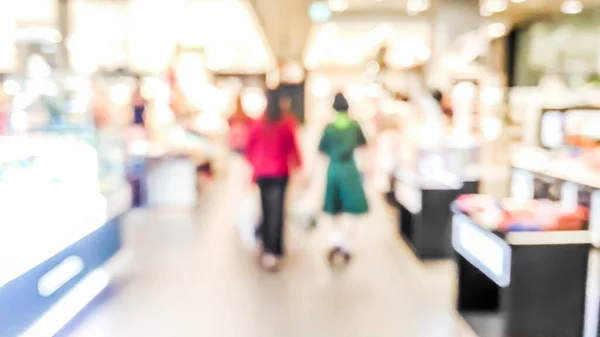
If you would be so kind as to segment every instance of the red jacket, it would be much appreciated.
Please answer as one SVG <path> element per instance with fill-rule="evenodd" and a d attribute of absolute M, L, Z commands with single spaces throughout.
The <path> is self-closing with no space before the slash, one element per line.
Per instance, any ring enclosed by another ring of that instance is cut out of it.
<path fill-rule="evenodd" d="M 263 118 L 255 122 L 251 127 L 247 147 L 245 153 L 247 159 L 254 169 L 254 179 L 258 178 L 277 177 L 288 177 L 292 168 L 301 166 L 301 158 L 296 139 L 295 129 L 297 124 L 287 116 L 276 122 L 270 122 Z"/>

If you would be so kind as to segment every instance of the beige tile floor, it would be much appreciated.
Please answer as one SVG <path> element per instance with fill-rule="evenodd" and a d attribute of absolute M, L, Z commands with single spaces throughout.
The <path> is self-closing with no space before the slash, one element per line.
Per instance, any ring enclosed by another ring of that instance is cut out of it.
<path fill-rule="evenodd" d="M 369 215 L 356 221 L 353 232 L 355 259 L 345 270 L 333 271 L 325 264 L 324 254 L 327 247 L 327 218 L 315 233 L 306 233 L 289 225 L 287 238 L 288 256 L 282 271 L 277 274 L 266 274 L 256 267 L 252 255 L 241 247 L 235 227 L 236 207 L 241 194 L 239 169 L 229 169 L 229 176 L 214 184 L 204 205 L 194 212 L 154 210 L 131 213 L 126 224 L 125 237 L 127 249 L 133 253 L 132 262 L 116 282 L 120 290 L 85 318 L 72 333 L 71 337 L 309 337 L 455 337 L 472 335 L 458 318 L 453 308 L 454 271 L 451 263 L 444 262 L 424 265 L 417 260 L 396 234 L 396 221 L 378 196 L 370 196 L 371 210 Z"/>

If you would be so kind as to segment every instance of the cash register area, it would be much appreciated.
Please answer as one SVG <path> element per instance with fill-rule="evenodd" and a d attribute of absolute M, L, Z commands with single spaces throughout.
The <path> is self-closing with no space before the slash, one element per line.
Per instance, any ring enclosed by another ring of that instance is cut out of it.
<path fill-rule="evenodd" d="M 600 14 L 591 1 L 567 0 L 396 1 L 186 0 L 74 1 L 18 0 L 23 3 L 56 2 L 55 6 L 37 6 L 36 15 L 59 8 L 51 19 L 19 18 L 30 10 L 13 12 L 7 1 L 0 1 L 0 279 L 0 337 L 574 337 L 600 337 L 600 85 L 598 25 Z M 291 180 L 287 201 L 285 232 L 286 255 L 278 272 L 268 272 L 259 266 L 259 258 L 244 205 L 251 196 L 251 169 L 243 157 L 231 149 L 230 117 L 262 118 L 267 105 L 266 92 L 277 89 L 288 99 L 281 101 L 299 121 L 298 138 L 309 184 Z M 345 266 L 327 261 L 336 220 L 321 213 L 328 162 L 317 150 L 322 131 L 333 118 L 332 101 L 342 91 L 350 104 L 350 116 L 360 124 L 369 145 L 354 156 L 362 175 L 370 212 L 349 220 L 345 240 L 353 257 Z"/>

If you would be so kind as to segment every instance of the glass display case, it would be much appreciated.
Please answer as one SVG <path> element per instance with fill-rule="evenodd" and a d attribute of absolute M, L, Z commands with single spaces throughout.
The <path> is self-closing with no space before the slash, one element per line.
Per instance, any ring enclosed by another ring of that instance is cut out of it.
<path fill-rule="evenodd" d="M 27 135 L 31 137 L 43 136 L 49 139 L 78 140 L 86 143 L 96 148 L 98 157 L 97 163 L 98 167 L 93 171 L 99 174 L 99 183 L 102 190 L 106 191 L 117 188 L 125 182 L 125 144 L 120 130 L 107 128 L 97 129 L 94 124 L 94 118 L 91 105 L 93 96 L 92 81 L 88 78 L 78 75 L 57 73 L 49 77 L 40 78 L 30 77 L 13 77 L 6 79 L 20 89 L 11 95 L 9 135 Z"/>
<path fill-rule="evenodd" d="M 104 265 L 117 254 L 121 245 L 121 217 L 131 206 L 131 191 L 124 178 L 124 152 L 118 133 L 96 129 L 91 111 L 91 81 L 80 76 L 52 71 L 48 65 L 35 58 L 28 76 L 7 78 L 14 90 L 10 93 L 9 122 L 8 133 L 0 137 L 0 266 L 0 336 L 54 335 L 63 326 L 108 285 L 110 276 Z"/>

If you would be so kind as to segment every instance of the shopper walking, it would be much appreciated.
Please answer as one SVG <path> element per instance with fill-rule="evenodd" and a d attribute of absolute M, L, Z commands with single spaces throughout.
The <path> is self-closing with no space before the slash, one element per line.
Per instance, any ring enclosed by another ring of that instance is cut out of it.
<path fill-rule="evenodd" d="M 238 153 L 242 153 L 244 152 L 248 142 L 248 137 L 251 125 L 252 125 L 252 119 L 246 113 L 243 107 L 241 98 L 239 95 L 236 100 L 236 107 L 234 112 L 228 120 L 229 128 L 229 141 L 231 150 Z"/>
<path fill-rule="evenodd" d="M 141 78 L 136 76 L 136 87 L 132 95 L 131 101 L 133 106 L 133 124 L 138 125 L 144 127 L 146 126 L 146 105 L 147 103 L 145 99 L 142 94 L 141 83 Z"/>
<path fill-rule="evenodd" d="M 326 128 L 322 136 L 319 147 L 320 152 L 328 156 L 330 160 L 327 177 L 324 207 L 325 212 L 336 217 L 335 224 L 336 228 L 332 231 L 330 239 L 332 247 L 328 256 L 331 263 L 339 254 L 348 262 L 351 256 L 347 241 L 350 222 L 349 215 L 357 215 L 364 214 L 369 210 L 363 186 L 362 177 L 358 169 L 354 156 L 355 150 L 366 145 L 366 140 L 360 125 L 348 116 L 349 107 L 346 99 L 343 94 L 339 93 L 335 96 L 333 107 L 335 111 L 334 120 Z"/>
<path fill-rule="evenodd" d="M 279 103 L 279 91 L 269 91 L 267 97 L 267 109 L 265 115 L 254 124 L 251 129 L 245 154 L 253 169 L 253 176 L 259 187 L 262 206 L 262 222 L 259 228 L 259 236 L 262 242 L 263 250 L 261 257 L 261 264 L 266 270 L 275 271 L 279 265 L 280 259 L 284 254 L 283 233 L 285 196 L 289 178 L 293 169 L 301 167 L 301 158 L 294 131 L 294 124 L 290 119 L 283 116 Z"/>

